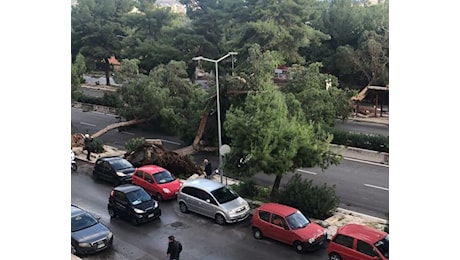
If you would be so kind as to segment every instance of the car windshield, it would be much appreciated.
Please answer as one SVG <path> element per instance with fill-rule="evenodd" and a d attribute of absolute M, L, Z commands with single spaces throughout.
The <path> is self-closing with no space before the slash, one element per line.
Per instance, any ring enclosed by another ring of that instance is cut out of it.
<path fill-rule="evenodd" d="M 131 163 L 128 161 L 124 159 L 121 159 L 117 160 L 111 161 L 111 164 L 114 169 L 115 170 L 117 171 L 133 167 Z"/>
<path fill-rule="evenodd" d="M 224 187 L 217 189 L 211 192 L 212 194 L 220 204 L 222 204 L 233 200 L 239 197 L 238 196 L 234 191 L 233 191 L 224 186 Z"/>
<path fill-rule="evenodd" d="M 83 213 L 83 214 L 78 215 L 71 218 L 71 228 L 72 232 L 78 231 L 92 226 L 97 224 L 98 222 L 94 217 L 87 213 Z"/>
<path fill-rule="evenodd" d="M 168 171 L 164 171 L 154 174 L 154 179 L 155 177 L 156 182 L 160 184 L 167 183 L 171 182 L 175 180 L 174 176 Z"/>
<path fill-rule="evenodd" d="M 291 229 L 295 230 L 298 229 L 306 227 L 310 222 L 301 212 L 297 210 L 296 212 L 286 217 L 288 223 Z"/>
<path fill-rule="evenodd" d="M 377 249 L 381 252 L 381 254 L 387 258 L 389 258 L 389 235 L 386 236 L 386 237 L 380 240 L 374 244 Z"/>
<path fill-rule="evenodd" d="M 128 199 L 132 205 L 137 205 L 147 201 L 150 201 L 151 199 L 150 195 L 143 190 L 139 189 L 134 191 L 133 191 L 126 194 L 126 195 Z"/>

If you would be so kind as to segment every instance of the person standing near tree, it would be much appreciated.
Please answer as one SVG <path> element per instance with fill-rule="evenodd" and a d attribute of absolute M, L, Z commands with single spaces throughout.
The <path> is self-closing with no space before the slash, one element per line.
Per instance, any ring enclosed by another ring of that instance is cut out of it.
<path fill-rule="evenodd" d="M 170 260 L 179 260 L 179 257 L 182 250 L 182 245 L 179 241 L 175 240 L 175 237 L 171 235 L 168 238 L 169 243 L 168 244 L 167 255 L 168 255 Z"/>
<path fill-rule="evenodd" d="M 212 170 L 212 166 L 208 159 L 206 158 L 204 158 L 204 166 L 205 178 L 207 179 L 211 179 Z"/>
<path fill-rule="evenodd" d="M 93 149 L 93 139 L 88 135 L 90 134 L 85 134 L 84 143 L 84 150 L 88 151 L 87 152 L 87 160 L 90 161 L 90 156 Z"/>

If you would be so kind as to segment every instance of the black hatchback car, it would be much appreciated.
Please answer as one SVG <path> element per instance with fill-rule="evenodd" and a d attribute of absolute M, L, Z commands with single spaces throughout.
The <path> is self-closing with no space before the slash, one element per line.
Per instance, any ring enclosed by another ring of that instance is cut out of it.
<path fill-rule="evenodd" d="M 113 244 L 113 234 L 109 228 L 99 222 L 99 218 L 97 218 L 83 209 L 73 204 L 71 206 L 71 248 L 72 254 L 79 255 L 84 255 L 98 252 L 108 248 Z"/>
<path fill-rule="evenodd" d="M 134 225 L 156 219 L 161 216 L 161 210 L 157 201 L 152 198 L 142 187 L 130 184 L 124 184 L 114 187 L 109 196 L 108 211 L 111 218 L 119 216 L 129 220 Z"/>
<path fill-rule="evenodd" d="M 102 157 L 97 160 L 93 169 L 93 176 L 95 180 L 99 180 L 99 179 L 107 181 L 113 183 L 114 185 L 118 185 L 126 183 L 131 183 L 132 179 L 132 175 L 136 168 L 127 160 L 122 157 L 118 156 L 110 156 L 106 157 Z"/>

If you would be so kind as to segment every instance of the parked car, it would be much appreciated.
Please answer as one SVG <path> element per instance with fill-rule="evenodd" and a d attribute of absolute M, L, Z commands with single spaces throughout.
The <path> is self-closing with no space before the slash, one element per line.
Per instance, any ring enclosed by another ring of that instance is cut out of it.
<path fill-rule="evenodd" d="M 112 183 L 118 185 L 125 183 L 131 183 L 132 178 L 132 174 L 133 174 L 136 168 L 127 160 L 122 157 L 118 156 L 108 156 L 97 159 L 93 169 L 93 177 L 97 180 L 101 179 Z"/>
<path fill-rule="evenodd" d="M 109 196 L 108 211 L 111 218 L 119 216 L 129 220 L 134 225 L 156 219 L 161 216 L 161 210 L 159 207 L 158 202 L 151 197 L 142 187 L 131 184 L 123 184 L 113 188 Z"/>
<path fill-rule="evenodd" d="M 387 260 L 389 259 L 389 234 L 383 231 L 359 224 L 347 224 L 338 228 L 336 233 L 331 240 L 327 248 L 327 253 L 330 260 Z"/>
<path fill-rule="evenodd" d="M 159 166 L 153 165 L 145 165 L 136 169 L 132 176 L 132 183 L 142 187 L 158 201 L 174 199 L 177 197 L 177 194 L 182 184 L 180 180 L 178 179 L 167 170 Z"/>
<path fill-rule="evenodd" d="M 297 209 L 286 205 L 275 203 L 264 203 L 254 211 L 252 218 L 252 229 L 254 238 L 259 239 L 266 237 L 294 246 L 295 250 L 300 253 L 317 249 L 323 245 L 327 238 L 327 230 L 316 223 L 311 221 Z"/>
<path fill-rule="evenodd" d="M 188 180 L 184 182 L 178 194 L 177 199 L 181 212 L 185 213 L 190 211 L 215 219 L 216 223 L 222 225 L 228 223 L 232 223 L 244 220 L 250 215 L 250 208 L 248 202 L 242 198 L 235 192 L 219 182 L 207 179 L 197 178 L 199 179 Z"/>
<path fill-rule="evenodd" d="M 85 255 L 95 253 L 109 248 L 113 243 L 113 234 L 109 228 L 99 222 L 99 218 L 94 216 L 81 207 L 71 204 L 71 250 L 73 255 Z"/>

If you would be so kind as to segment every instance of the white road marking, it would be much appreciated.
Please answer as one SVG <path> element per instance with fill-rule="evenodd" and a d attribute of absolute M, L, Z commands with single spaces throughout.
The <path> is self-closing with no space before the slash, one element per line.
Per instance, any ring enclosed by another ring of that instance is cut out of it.
<path fill-rule="evenodd" d="M 177 145 L 181 145 L 181 143 L 176 142 L 163 139 L 160 140 L 163 142 L 169 143 Z"/>
<path fill-rule="evenodd" d="M 305 170 L 299 169 L 295 170 L 298 171 L 300 171 L 301 172 L 310 174 L 315 175 L 317 175 L 317 173 Z"/>
<path fill-rule="evenodd" d="M 84 122 L 80 122 L 80 124 L 81 124 L 89 126 L 95 127 L 96 125 Z"/>
<path fill-rule="evenodd" d="M 364 186 L 365 186 L 378 189 L 389 191 L 389 188 L 382 187 L 369 184 L 364 184 Z"/>
<path fill-rule="evenodd" d="M 343 158 L 346 160 L 355 161 L 357 162 L 369 164 L 377 166 L 387 167 L 388 169 L 389 165 L 385 164 L 372 162 L 364 160 L 357 159 L 346 157 Z"/>
<path fill-rule="evenodd" d="M 134 133 L 123 131 L 120 132 L 123 133 L 130 135 L 136 135 Z"/>

